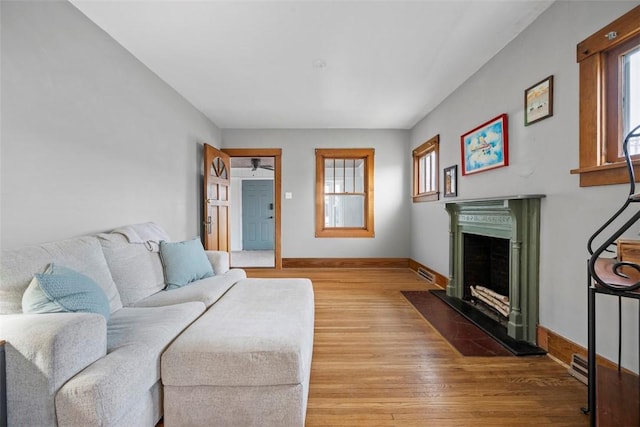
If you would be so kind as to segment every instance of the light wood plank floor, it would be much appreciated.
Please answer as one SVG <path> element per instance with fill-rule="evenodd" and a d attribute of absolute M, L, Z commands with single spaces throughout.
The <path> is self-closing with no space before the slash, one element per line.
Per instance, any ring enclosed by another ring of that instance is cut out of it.
<path fill-rule="evenodd" d="M 569 375 L 564 367 L 545 356 L 531 357 L 463 357 L 440 336 L 401 295 L 400 290 L 426 290 L 430 286 L 409 269 L 295 269 L 273 270 L 247 269 L 248 277 L 309 277 L 314 283 L 316 310 L 315 340 L 306 426 L 519 426 L 526 425 L 581 426 L 588 425 L 588 418 L 579 411 L 586 401 L 586 387 Z"/>

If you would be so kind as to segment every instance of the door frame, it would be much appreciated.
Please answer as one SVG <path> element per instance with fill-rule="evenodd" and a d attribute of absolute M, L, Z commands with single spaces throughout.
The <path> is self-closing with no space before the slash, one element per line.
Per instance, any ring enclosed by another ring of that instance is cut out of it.
<path fill-rule="evenodd" d="M 282 149 L 256 148 L 224 148 L 220 150 L 232 157 L 247 157 L 251 158 L 258 157 L 273 157 L 274 159 L 274 239 L 274 269 L 282 269 L 281 242 L 281 207 L 282 195 L 281 172 L 281 161 Z"/>

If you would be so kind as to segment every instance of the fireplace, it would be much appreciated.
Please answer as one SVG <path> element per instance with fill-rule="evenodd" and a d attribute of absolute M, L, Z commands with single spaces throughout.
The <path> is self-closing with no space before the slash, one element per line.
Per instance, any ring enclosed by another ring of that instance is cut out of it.
<path fill-rule="evenodd" d="M 509 314 L 510 305 L 509 294 L 509 285 L 510 277 L 509 273 L 510 257 L 509 240 L 506 239 L 467 233 L 463 234 L 463 300 L 471 302 L 481 311 L 506 326 L 506 320 Z"/>
<path fill-rule="evenodd" d="M 447 296 L 476 304 L 505 328 L 509 337 L 535 344 L 538 319 L 540 202 L 543 195 L 531 195 L 471 200 L 459 200 L 445 203 L 450 217 L 450 279 L 446 290 Z M 489 288 L 488 297 L 477 297 L 478 285 L 482 288 L 483 295 Z M 502 302 L 494 303 L 494 292 Z M 491 309 L 485 308 L 495 304 Z"/>

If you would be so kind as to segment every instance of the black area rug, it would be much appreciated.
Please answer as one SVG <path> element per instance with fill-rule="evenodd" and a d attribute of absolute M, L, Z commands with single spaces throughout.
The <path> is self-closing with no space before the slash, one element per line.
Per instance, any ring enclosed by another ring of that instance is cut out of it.
<path fill-rule="evenodd" d="M 514 340 L 506 335 L 506 329 L 481 312 L 471 313 L 478 311 L 461 301 L 454 298 L 448 298 L 444 290 L 433 290 L 429 291 L 403 291 L 402 294 L 435 329 L 464 356 L 509 356 L 538 355 L 545 354 L 545 351 L 528 343 Z"/>

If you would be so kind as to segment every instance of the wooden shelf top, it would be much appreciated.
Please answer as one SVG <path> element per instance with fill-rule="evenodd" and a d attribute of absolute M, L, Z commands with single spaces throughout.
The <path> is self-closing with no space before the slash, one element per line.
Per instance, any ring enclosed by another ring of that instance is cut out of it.
<path fill-rule="evenodd" d="M 620 268 L 620 272 L 621 272 L 628 277 L 623 277 L 615 273 L 613 269 L 614 265 L 619 262 L 617 258 L 598 258 L 594 265 L 594 269 L 597 276 L 606 283 L 620 288 L 619 291 L 625 291 L 624 287 L 628 288 L 640 281 L 640 271 L 639 271 L 632 267 L 624 266 Z M 640 293 L 640 290 L 630 291 L 631 292 Z"/>

